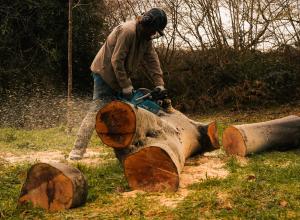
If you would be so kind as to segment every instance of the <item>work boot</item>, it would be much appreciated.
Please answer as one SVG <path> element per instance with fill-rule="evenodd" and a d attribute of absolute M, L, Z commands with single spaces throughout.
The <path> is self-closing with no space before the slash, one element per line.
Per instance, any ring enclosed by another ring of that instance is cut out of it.
<path fill-rule="evenodd" d="M 81 150 L 77 149 L 74 149 L 69 153 L 68 160 L 80 160 L 82 159 L 85 152 Z"/>

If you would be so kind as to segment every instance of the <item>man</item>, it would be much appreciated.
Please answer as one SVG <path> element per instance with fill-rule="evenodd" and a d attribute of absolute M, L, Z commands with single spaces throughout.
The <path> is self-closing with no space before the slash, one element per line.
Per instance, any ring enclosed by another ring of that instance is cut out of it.
<path fill-rule="evenodd" d="M 118 26 L 111 32 L 106 41 L 96 56 L 91 66 L 91 70 L 93 73 L 94 81 L 93 104 L 83 121 L 77 134 L 77 138 L 73 148 L 69 155 L 69 159 L 74 160 L 78 160 L 82 158 L 92 134 L 95 126 L 95 118 L 98 110 L 106 104 L 116 98 L 117 93 L 122 93 L 124 98 L 130 99 L 134 89 L 129 75 L 137 71 L 138 64 L 143 63 L 151 77 L 157 91 L 164 91 L 164 85 L 163 76 L 158 56 L 153 47 L 151 40 L 158 34 L 163 37 L 163 31 L 167 23 L 167 18 L 165 12 L 158 8 L 153 8 L 134 20 L 128 21 Z"/>

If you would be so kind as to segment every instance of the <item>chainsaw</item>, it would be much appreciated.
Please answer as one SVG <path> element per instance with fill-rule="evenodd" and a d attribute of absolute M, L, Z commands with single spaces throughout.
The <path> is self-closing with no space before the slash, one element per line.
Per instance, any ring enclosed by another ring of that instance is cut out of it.
<path fill-rule="evenodd" d="M 167 91 L 166 90 L 162 91 L 155 90 L 151 90 L 144 88 L 139 88 L 133 92 L 133 94 L 130 100 L 126 100 L 122 99 L 122 101 L 125 101 L 130 103 L 137 107 L 140 107 L 145 109 L 155 114 L 159 114 L 161 110 L 162 111 L 169 113 L 171 112 L 167 111 L 170 109 L 171 103 L 171 102 L 167 95 Z"/>

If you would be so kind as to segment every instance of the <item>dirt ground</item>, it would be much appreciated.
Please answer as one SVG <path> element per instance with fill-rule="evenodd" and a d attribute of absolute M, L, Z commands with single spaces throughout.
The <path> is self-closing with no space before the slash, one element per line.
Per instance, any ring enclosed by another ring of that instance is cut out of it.
<path fill-rule="evenodd" d="M 225 161 L 221 159 L 224 152 L 220 150 L 217 150 L 212 152 L 206 153 L 202 155 L 198 155 L 187 160 L 184 168 L 181 174 L 180 181 L 179 189 L 175 194 L 170 197 L 165 194 L 156 195 L 150 197 L 159 201 L 164 205 L 171 208 L 175 208 L 178 203 L 186 197 L 189 193 L 188 186 L 194 183 L 210 178 L 226 178 L 229 173 L 224 167 Z M 15 164 L 28 162 L 32 163 L 37 162 L 67 162 L 74 163 L 66 160 L 67 156 L 63 153 L 59 151 L 45 151 L 41 152 L 35 152 L 34 154 L 30 154 L 16 155 L 12 153 L 0 153 L 0 159 L 5 162 L 11 164 Z M 95 166 L 107 161 L 107 159 L 102 159 L 105 155 L 96 149 L 87 149 L 83 159 L 79 162 L 91 166 Z M 138 194 L 143 194 L 143 191 L 135 190 L 136 191 L 124 192 L 122 195 L 125 197 L 134 197 Z"/>
<path fill-rule="evenodd" d="M 37 151 L 37 152 L 25 154 L 19 155 L 11 153 L 0 153 L 0 158 L 5 161 L 12 164 L 28 162 L 32 163 L 35 162 L 66 162 L 67 156 L 67 155 L 60 151 Z M 80 162 L 87 165 L 94 165 L 101 164 L 103 161 L 100 156 L 105 156 L 102 152 L 102 155 L 99 150 L 95 149 L 87 149 L 87 151 L 84 156 L 84 157 Z"/>

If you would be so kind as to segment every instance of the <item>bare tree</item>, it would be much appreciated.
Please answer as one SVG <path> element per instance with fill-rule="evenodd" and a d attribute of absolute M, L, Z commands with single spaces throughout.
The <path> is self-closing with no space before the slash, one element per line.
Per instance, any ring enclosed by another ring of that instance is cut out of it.
<path fill-rule="evenodd" d="M 72 108 L 72 87 L 73 87 L 72 83 L 73 79 L 72 72 L 72 19 L 73 21 L 72 14 L 73 4 L 73 0 L 69 0 L 68 17 L 68 83 L 67 102 L 67 132 L 70 133 L 72 129 L 72 122 L 71 124 L 72 118 L 72 114 L 71 116 Z"/>
<path fill-rule="evenodd" d="M 299 12 L 300 6 L 299 0 L 205 0 L 146 0 L 142 1 L 134 0 L 111 0 L 106 2 L 110 6 L 107 12 L 109 23 L 114 24 L 123 20 L 135 17 L 145 11 L 153 7 L 160 7 L 164 9 L 168 15 L 169 21 L 166 30 L 166 37 L 155 42 L 162 48 L 164 60 L 168 63 L 174 52 L 179 46 L 192 51 L 201 50 L 206 50 L 211 47 L 224 48 L 231 47 L 237 50 L 261 49 L 262 45 L 266 45 L 270 48 L 277 47 L 281 44 L 299 45 L 300 39 L 300 17 Z"/>

